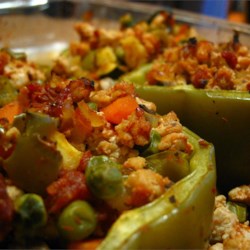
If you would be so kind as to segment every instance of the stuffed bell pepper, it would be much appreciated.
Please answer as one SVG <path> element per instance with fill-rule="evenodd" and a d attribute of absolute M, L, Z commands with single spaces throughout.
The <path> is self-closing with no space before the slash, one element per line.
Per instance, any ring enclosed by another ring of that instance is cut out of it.
<path fill-rule="evenodd" d="M 137 82 L 137 90 L 141 97 L 156 103 L 160 113 L 171 110 L 174 110 L 187 126 L 212 142 L 216 149 L 218 172 L 218 186 L 221 191 L 227 191 L 237 185 L 248 184 L 250 180 L 249 176 L 250 158 L 249 152 L 250 148 L 250 133 L 248 127 L 250 120 L 250 97 L 249 93 L 250 79 L 250 53 L 249 48 L 240 43 L 238 34 L 235 34 L 232 40 L 227 43 L 217 45 L 211 42 L 200 39 L 192 38 L 183 44 L 171 49 L 166 49 L 162 55 L 151 64 L 148 64 L 135 71 L 128 74 L 122 78 L 128 81 Z"/>
<path fill-rule="evenodd" d="M 132 16 L 128 14 L 121 17 L 119 21 L 119 29 L 103 28 L 96 26 L 90 20 L 77 23 L 75 29 L 79 36 L 79 40 L 71 43 L 68 48 L 57 59 L 53 67 L 53 71 L 65 77 L 77 77 L 81 75 L 97 80 L 104 89 L 113 83 L 116 78 L 136 85 L 137 92 L 140 97 L 155 103 L 160 114 L 164 114 L 173 110 L 185 125 L 215 145 L 218 174 L 218 188 L 225 193 L 235 186 L 249 183 L 250 143 L 250 134 L 248 126 L 250 119 L 250 98 L 249 94 L 250 86 L 250 56 L 249 47 L 242 43 L 240 32 L 232 32 L 231 38 L 220 43 L 213 41 L 211 36 L 203 37 L 192 25 L 178 22 L 172 14 L 165 11 L 159 11 L 149 19 L 135 22 Z"/>
<path fill-rule="evenodd" d="M 214 212 L 213 214 L 212 231 L 210 239 L 210 243 L 209 250 L 222 249 L 237 249 L 246 250 L 250 248 L 250 240 L 249 236 L 250 230 L 249 224 L 250 192 L 250 185 L 242 185 L 232 188 L 226 195 L 220 194 L 216 196 Z"/>
<path fill-rule="evenodd" d="M 159 115 L 154 104 L 138 97 L 135 91 L 134 85 L 120 82 L 105 90 L 99 89 L 95 82 L 86 78 L 68 79 L 53 76 L 46 83 L 32 82 L 18 89 L 17 98 L 0 107 L 0 135 L 1 139 L 0 152 L 0 188 L 1 192 L 0 213 L 0 248 L 33 248 L 106 249 L 160 249 L 207 248 L 212 228 L 212 219 L 216 190 L 215 158 L 213 145 L 198 136 L 182 125 L 174 112 L 169 112 L 164 115 Z"/>

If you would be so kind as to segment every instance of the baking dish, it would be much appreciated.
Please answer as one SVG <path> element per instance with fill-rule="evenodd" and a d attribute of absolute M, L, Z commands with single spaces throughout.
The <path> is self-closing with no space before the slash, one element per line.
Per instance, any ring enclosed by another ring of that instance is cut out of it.
<path fill-rule="evenodd" d="M 120 16 L 128 12 L 132 14 L 136 21 L 147 19 L 151 15 L 159 10 L 163 9 L 163 6 L 150 4 L 134 3 L 127 1 L 115 1 L 105 0 L 103 1 L 93 0 L 87 1 L 48 1 L 42 10 L 42 8 L 21 8 L 6 14 L 6 10 L 0 17 L 0 22 L 1 34 L 0 47 L 9 47 L 16 51 L 22 51 L 26 52 L 30 60 L 33 60 L 46 63 L 53 60 L 70 42 L 77 39 L 76 34 L 72 28 L 75 21 L 81 19 L 84 12 L 91 11 L 95 19 L 94 23 L 99 26 L 116 28 L 118 26 L 117 21 Z M 179 111 L 180 103 L 167 102 L 163 101 L 169 94 L 169 90 L 158 89 L 157 87 L 152 87 L 147 94 L 147 87 L 138 87 L 138 92 L 141 96 L 154 101 L 159 108 L 160 112 L 164 111 L 175 110 L 180 117 L 189 127 L 214 144 L 216 149 L 218 165 L 218 175 L 222 183 L 221 187 L 229 188 L 241 182 L 249 182 L 248 172 L 250 159 L 249 151 L 250 147 L 250 133 L 247 125 L 250 120 L 250 104 L 249 95 L 246 93 L 234 96 L 231 94 L 225 98 L 225 94 L 196 91 L 192 99 L 189 90 L 176 90 L 177 95 L 187 95 L 186 100 L 189 104 L 186 111 L 182 105 L 182 111 Z M 178 22 L 191 24 L 197 31 L 202 36 L 216 43 L 228 41 L 231 38 L 234 31 L 240 32 L 240 41 L 248 46 L 250 45 L 250 27 L 246 24 L 242 24 L 230 23 L 225 20 L 209 17 L 180 10 L 172 9 L 166 9 L 171 11 Z M 202 108 L 204 106 L 201 102 L 209 103 L 210 107 Z M 230 107 L 231 113 L 224 109 L 225 104 Z M 200 107 L 196 109 L 196 104 L 201 103 Z M 203 95 L 203 99 L 198 99 Z M 193 107 L 190 102 L 194 102 Z"/>
<path fill-rule="evenodd" d="M 227 91 L 209 92 L 201 90 L 195 90 L 187 88 L 163 89 L 159 87 L 149 87 L 137 86 L 137 93 L 141 97 L 154 102 L 158 108 L 158 112 L 162 114 L 174 110 L 182 122 L 186 126 L 203 138 L 214 144 L 215 146 L 219 191 L 225 191 L 239 184 L 246 184 L 250 182 L 249 176 L 250 158 L 249 154 L 250 146 L 250 134 L 248 126 L 250 119 L 250 98 L 249 93 L 243 93 L 231 94 Z M 9 13 L 3 12 L 0 18 L 1 37 L 0 42 L 0 47 L 9 47 L 15 51 L 27 53 L 29 60 L 45 64 L 52 63 L 59 53 L 66 48 L 70 42 L 78 39 L 73 27 L 75 21 L 82 18 L 83 13 L 92 13 L 94 17 L 94 23 L 99 26 L 117 28 L 120 16 L 128 12 L 132 14 L 136 20 L 144 20 L 163 8 L 162 6 L 121 1 L 97 0 L 87 1 L 49 1 L 41 8 L 25 8 L 13 10 Z M 193 25 L 200 35 L 217 43 L 225 41 L 231 38 L 234 31 L 239 31 L 241 42 L 249 46 L 249 25 L 229 23 L 224 20 L 212 18 L 183 11 L 172 9 L 176 21 Z M 198 203 L 202 207 L 204 203 Z"/>
<path fill-rule="evenodd" d="M 81 19 L 84 12 L 89 11 L 93 14 L 95 24 L 99 26 L 117 28 L 118 26 L 117 20 L 122 15 L 128 12 L 132 14 L 136 21 L 144 20 L 159 10 L 163 9 L 163 6 L 150 4 L 134 3 L 127 1 L 115 1 L 105 0 L 103 1 L 93 0 L 87 1 L 50 1 L 45 4 L 43 8 L 21 8 L 6 14 L 6 10 L 0 17 L 0 22 L 1 34 L 0 47 L 9 47 L 16 51 L 24 51 L 30 60 L 38 60 L 43 63 L 51 62 L 70 42 L 78 39 L 73 27 L 75 21 Z M 180 90 L 176 90 L 177 95 L 187 95 L 186 100 L 189 104 L 187 110 L 182 105 L 182 111 L 179 111 L 180 106 L 179 102 L 172 102 L 168 103 L 164 101 L 169 94 L 169 90 L 158 89 L 157 87 L 152 87 L 147 94 L 147 87 L 138 87 L 138 92 L 141 96 L 146 98 L 155 102 L 158 107 L 160 112 L 164 111 L 175 110 L 180 117 L 189 127 L 214 144 L 216 149 L 218 165 L 218 174 L 219 178 L 223 183 L 220 187 L 226 187 L 226 189 L 242 182 L 249 182 L 248 172 L 250 159 L 249 151 L 250 147 L 250 133 L 246 126 L 250 120 L 250 101 L 247 93 L 237 96 L 230 95 L 225 98 L 225 94 L 216 93 L 207 93 L 202 91 L 196 91 L 191 99 L 190 91 Z M 172 11 L 177 22 L 190 24 L 197 30 L 198 34 L 216 43 L 228 41 L 231 38 L 234 31 L 239 32 L 241 42 L 249 47 L 250 43 L 250 29 L 248 24 L 242 24 L 230 23 L 225 20 L 210 17 L 175 9 L 166 9 Z M 201 108 L 205 105 L 200 102 L 209 103 L 211 107 L 207 108 Z M 231 112 L 225 111 L 224 105 L 230 106 Z M 196 108 L 196 104 L 201 103 L 202 107 Z M 203 95 L 203 99 L 198 99 Z M 194 102 L 193 107 L 190 102 Z M 234 171 L 239 168 L 242 170 Z M 205 125 L 210 122 L 209 126 Z"/>
<path fill-rule="evenodd" d="M 0 10 L 0 21 L 1 32 L 0 47 L 8 46 L 16 50 L 25 50 L 31 58 L 39 53 L 43 54 L 52 50 L 57 52 L 66 46 L 69 41 L 76 39 L 76 35 L 72 27 L 73 23 L 77 20 L 81 19 L 84 11 L 91 11 L 99 26 L 109 27 L 118 27 L 117 20 L 124 14 L 130 12 L 137 21 L 146 19 L 154 13 L 165 8 L 173 13 L 176 20 L 183 23 L 187 23 L 193 25 L 200 35 L 214 42 L 219 42 L 228 41 L 232 35 L 232 31 L 240 31 L 242 43 L 249 45 L 249 25 L 244 24 L 230 23 L 225 20 L 201 15 L 181 10 L 173 9 L 169 9 L 161 5 L 144 4 L 121 0 L 117 1 L 103 0 L 105 1 L 96 0 L 78 1 L 80 0 L 66 1 L 52 1 L 44 3 L 43 8 L 31 7 L 29 9 L 22 7 L 12 9 L 8 12 L 6 9 Z M 54 53 L 48 55 L 53 58 Z"/>

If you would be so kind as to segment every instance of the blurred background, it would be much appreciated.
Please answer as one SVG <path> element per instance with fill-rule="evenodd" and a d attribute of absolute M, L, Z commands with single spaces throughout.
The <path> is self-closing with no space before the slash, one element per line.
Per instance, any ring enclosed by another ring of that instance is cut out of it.
<path fill-rule="evenodd" d="M 194 12 L 210 16 L 229 20 L 235 22 L 246 23 L 250 23 L 250 0 L 129 0 L 136 2 L 144 2 L 167 6 L 167 7 L 180 9 Z"/>
<path fill-rule="evenodd" d="M 193 12 L 213 17 L 224 19 L 235 22 L 244 23 L 250 24 L 250 0 L 110 0 L 113 1 L 125 1 L 148 3 L 156 5 L 161 5 L 165 7 L 174 8 Z M 12 12 L 23 10 L 29 12 L 32 10 L 41 10 L 45 9 L 49 6 L 53 11 L 54 14 L 58 13 L 62 13 L 71 15 L 74 10 L 73 9 L 74 3 L 80 3 L 83 5 L 89 1 L 87 0 L 0 0 L 0 14 Z"/>

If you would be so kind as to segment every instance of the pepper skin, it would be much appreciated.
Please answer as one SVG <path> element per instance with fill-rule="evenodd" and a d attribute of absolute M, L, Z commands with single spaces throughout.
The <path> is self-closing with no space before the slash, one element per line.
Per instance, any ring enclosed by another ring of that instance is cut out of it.
<path fill-rule="evenodd" d="M 144 84 L 146 81 L 146 74 L 150 71 L 152 67 L 152 63 L 149 63 L 142 66 L 141 66 L 136 70 L 134 70 L 128 73 L 121 76 L 120 79 L 121 80 L 134 83 L 137 85 L 144 85 Z"/>
<path fill-rule="evenodd" d="M 214 206 L 216 174 L 215 167 L 214 150 L 213 145 L 201 139 L 188 129 L 184 128 L 184 131 L 193 147 L 194 151 L 189 161 L 190 170 L 189 174 L 177 182 L 171 187 L 159 198 L 149 204 L 123 213 L 119 219 L 115 222 L 104 241 L 98 246 L 97 250 L 116 249 L 188 249 L 203 249 L 207 246 L 207 242 L 210 234 L 213 206 Z"/>
<path fill-rule="evenodd" d="M 226 192 L 235 186 L 250 182 L 249 167 L 250 169 L 250 132 L 249 128 L 250 116 L 250 96 L 248 92 L 240 92 L 228 90 L 206 90 L 196 89 L 190 85 L 186 86 L 180 86 L 164 88 L 157 86 L 137 86 L 137 92 L 140 97 L 155 103 L 158 109 L 158 113 L 162 114 L 174 110 L 184 125 L 204 138 L 214 144 L 216 153 L 217 179 L 218 180 L 217 187 L 220 192 Z"/>
<path fill-rule="evenodd" d="M 33 192 L 39 194 L 43 194 L 47 186 L 58 177 L 59 168 L 62 160 L 62 157 L 60 153 L 56 148 L 55 142 L 49 141 L 48 139 L 52 133 L 56 132 L 57 120 L 48 116 L 37 113 L 25 113 L 20 115 L 14 120 L 14 124 L 19 130 L 21 134 L 17 141 L 16 147 L 10 157 L 3 162 L 4 168 L 10 177 L 17 186 L 28 192 Z"/>
<path fill-rule="evenodd" d="M 8 79 L 4 77 L 0 76 L 0 107 L 1 107 L 14 100 L 17 96 L 17 90 L 13 87 Z"/>

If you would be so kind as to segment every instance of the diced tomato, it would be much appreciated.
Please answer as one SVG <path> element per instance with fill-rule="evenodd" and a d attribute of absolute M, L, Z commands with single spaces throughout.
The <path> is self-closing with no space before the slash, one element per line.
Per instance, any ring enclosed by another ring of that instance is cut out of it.
<path fill-rule="evenodd" d="M 222 56 L 226 61 L 230 68 L 235 69 L 237 64 L 237 57 L 234 52 L 228 51 L 223 51 L 221 54 Z"/>
<path fill-rule="evenodd" d="M 47 202 L 48 202 L 49 212 L 54 213 L 56 213 L 60 211 L 60 210 L 71 202 L 77 199 L 87 199 L 91 196 L 88 189 L 86 183 L 85 175 L 82 173 L 78 171 L 69 171 L 64 174 L 64 175 L 47 187 L 47 192 L 49 196 Z"/>

